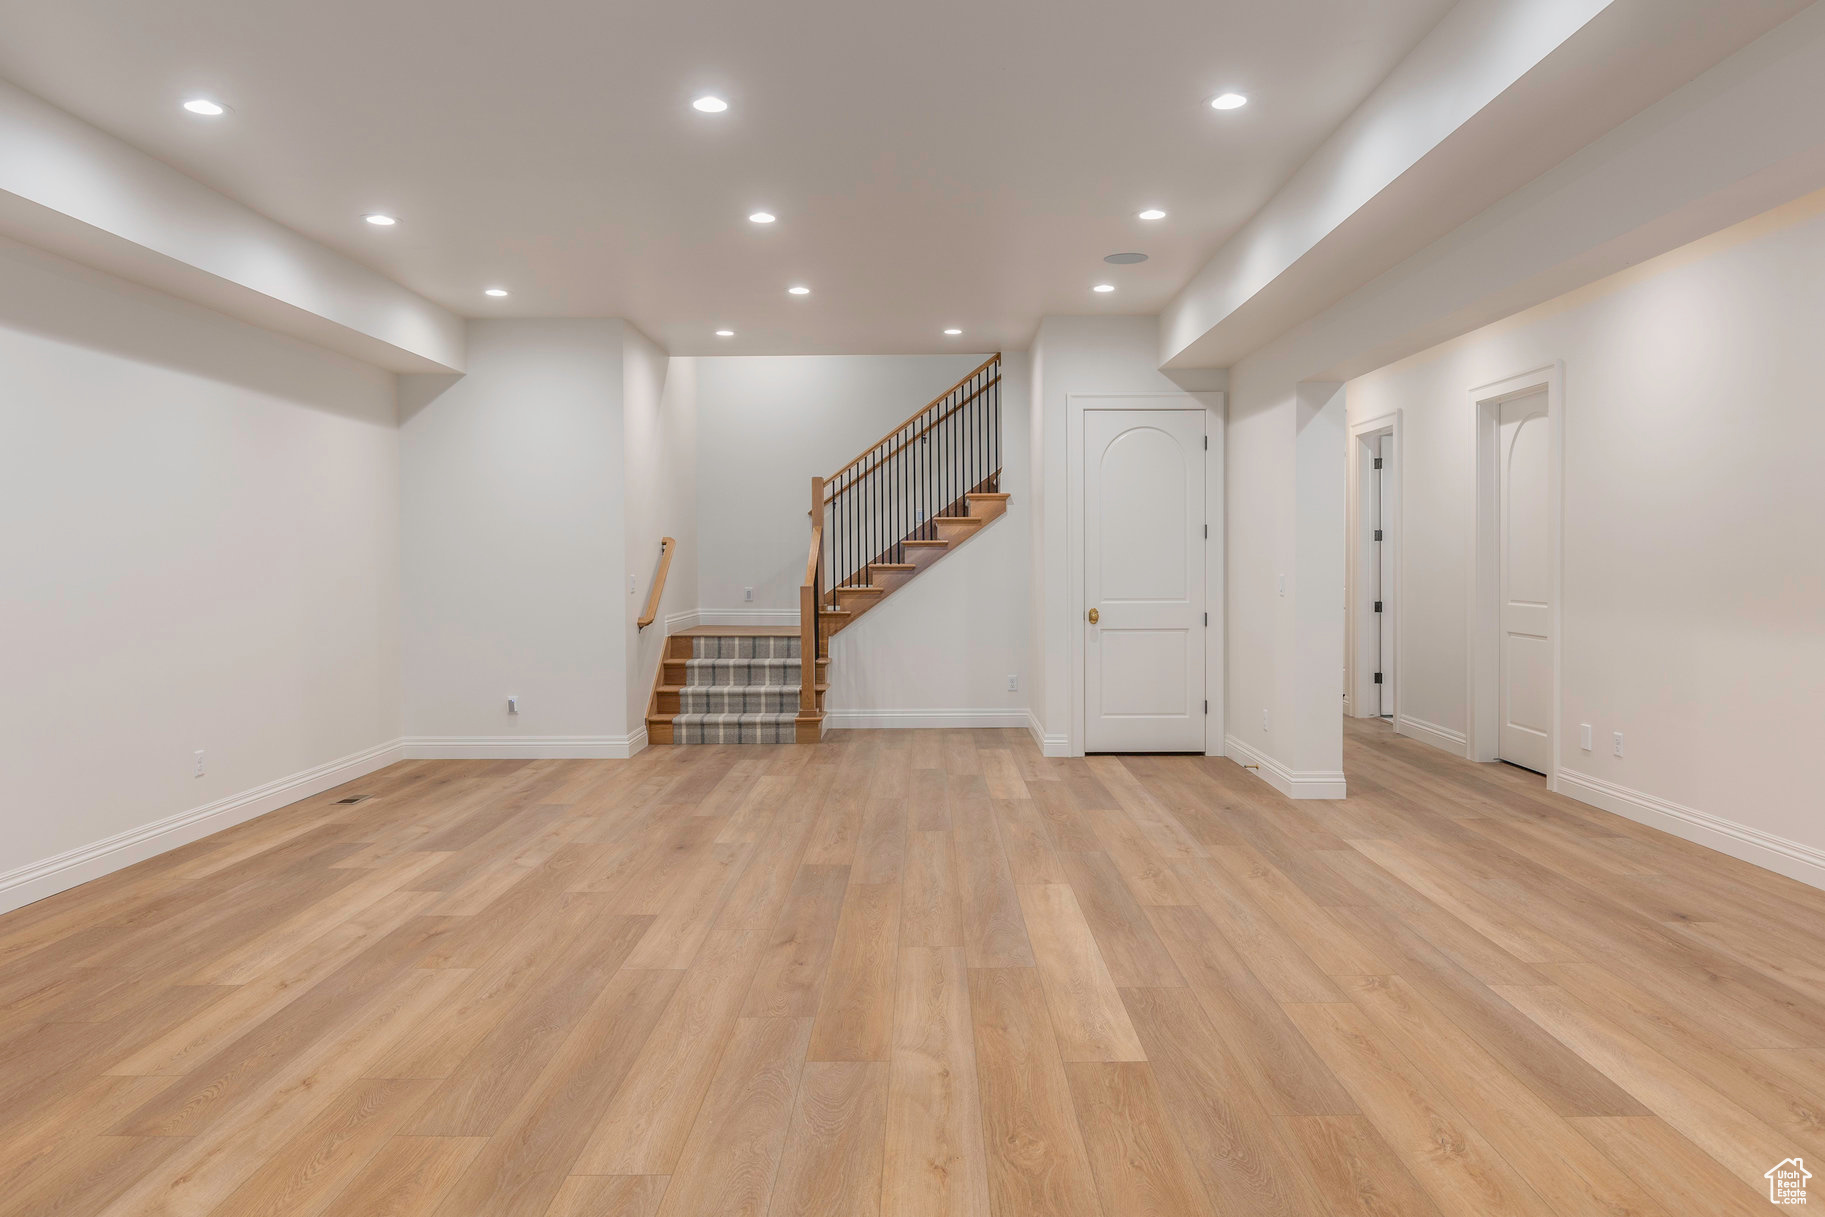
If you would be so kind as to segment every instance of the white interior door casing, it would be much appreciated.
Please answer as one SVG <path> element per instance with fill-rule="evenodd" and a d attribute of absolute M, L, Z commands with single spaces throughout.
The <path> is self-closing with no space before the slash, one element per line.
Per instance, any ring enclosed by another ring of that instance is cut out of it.
<path fill-rule="evenodd" d="M 1551 447 L 1546 392 L 1540 391 L 1502 404 L 1497 432 L 1498 454 L 1500 616 L 1498 757 L 1544 773 L 1550 770 L 1553 688 L 1552 616 L 1553 560 L 1550 527 L 1550 485 Z"/>
<path fill-rule="evenodd" d="M 1098 612 L 1099 622 L 1084 621 L 1085 750 L 1090 752 L 1203 751 L 1205 742 L 1205 411 L 1194 409 L 1087 409 L 1083 416 L 1084 605 Z"/>
<path fill-rule="evenodd" d="M 1382 675 L 1376 712 L 1380 716 L 1392 716 L 1394 712 L 1394 642 L 1393 631 L 1394 557 L 1393 518 L 1390 509 L 1390 486 L 1393 478 L 1394 446 L 1392 433 L 1385 433 L 1376 440 L 1375 455 L 1381 466 L 1376 470 L 1374 498 L 1375 519 L 1374 527 L 1383 537 L 1375 546 L 1377 557 L 1375 601 L 1383 606 L 1377 617 L 1377 669 Z"/>

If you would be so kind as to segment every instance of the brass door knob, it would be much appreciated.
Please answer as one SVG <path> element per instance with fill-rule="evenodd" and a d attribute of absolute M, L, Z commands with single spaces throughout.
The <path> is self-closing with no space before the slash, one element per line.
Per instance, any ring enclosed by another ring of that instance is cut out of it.
<path fill-rule="evenodd" d="M 1087 614 L 1088 620 L 1091 624 L 1096 624 L 1100 618 L 1100 614 L 1098 609 L 1093 607 L 1089 609 Z"/>

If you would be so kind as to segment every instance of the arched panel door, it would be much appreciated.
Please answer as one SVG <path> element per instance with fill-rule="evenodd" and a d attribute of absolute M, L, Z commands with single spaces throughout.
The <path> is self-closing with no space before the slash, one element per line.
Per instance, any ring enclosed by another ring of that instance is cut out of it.
<path fill-rule="evenodd" d="M 1499 454 L 1501 617 L 1499 758 L 1545 774 L 1551 766 L 1552 681 L 1552 584 L 1549 485 L 1550 442 L 1546 395 L 1544 391 L 1502 404 L 1499 425 Z"/>
<path fill-rule="evenodd" d="M 1085 749 L 1090 752 L 1203 752 L 1205 745 L 1204 461 L 1205 415 L 1201 410 L 1089 410 L 1084 411 L 1084 473 Z"/>

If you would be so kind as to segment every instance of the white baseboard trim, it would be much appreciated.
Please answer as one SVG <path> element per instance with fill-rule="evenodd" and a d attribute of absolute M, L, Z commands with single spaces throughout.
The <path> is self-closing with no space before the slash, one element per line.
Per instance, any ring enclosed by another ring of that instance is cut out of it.
<path fill-rule="evenodd" d="M 15 909 L 351 781 L 406 758 L 400 741 L 395 740 L 321 765 L 0 875 L 0 913 Z"/>
<path fill-rule="evenodd" d="M 1028 710 L 1024 724 L 1044 757 L 1067 757 L 1071 755 L 1069 737 L 1063 734 L 1049 736 L 1045 734 L 1043 727 L 1035 714 Z"/>
<path fill-rule="evenodd" d="M 698 626 L 795 626 L 800 622 L 797 609 L 728 609 L 700 608 L 687 613 L 676 614 L 667 618 L 668 632 L 672 629 L 673 618 L 694 617 L 688 625 L 679 624 L 678 629 Z"/>
<path fill-rule="evenodd" d="M 826 720 L 832 729 L 1017 728 L 1029 728 L 1028 715 L 1024 710 L 985 709 L 880 710 L 835 709 L 826 712 Z"/>
<path fill-rule="evenodd" d="M 647 746 L 647 734 L 644 725 L 632 734 L 618 737 L 599 736 L 410 737 L 401 742 L 406 759 L 628 759 Z"/>
<path fill-rule="evenodd" d="M 1556 792 L 1580 801 L 1819 888 L 1825 888 L 1825 851 L 1718 816 L 1563 768 L 1557 774 Z"/>
<path fill-rule="evenodd" d="M 1466 734 L 1408 715 L 1400 715 L 1395 722 L 1395 732 L 1428 744 L 1459 757 L 1466 756 Z"/>
<path fill-rule="evenodd" d="M 1343 772 L 1291 771 L 1278 761 L 1257 750 L 1234 736 L 1226 736 L 1225 741 L 1225 754 L 1239 765 L 1253 766 L 1260 777 L 1286 797 L 1296 799 L 1342 799 L 1346 797 L 1346 782 Z"/>

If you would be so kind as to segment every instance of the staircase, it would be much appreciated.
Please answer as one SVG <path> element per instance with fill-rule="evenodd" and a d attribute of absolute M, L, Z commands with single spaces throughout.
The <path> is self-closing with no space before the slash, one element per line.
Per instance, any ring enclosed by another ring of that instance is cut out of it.
<path fill-rule="evenodd" d="M 700 627 L 668 636 L 647 723 L 650 744 L 794 743 L 802 687 L 800 639 L 796 627 Z"/>
<path fill-rule="evenodd" d="M 999 383 L 1001 367 L 998 353 L 829 477 L 811 478 L 811 529 L 797 628 L 700 627 L 667 637 L 647 718 L 648 740 L 655 744 L 818 742 L 824 729 L 829 640 L 1005 513 L 1009 495 L 1001 490 Z M 809 670 L 802 661 L 806 654 L 816 657 Z"/>

